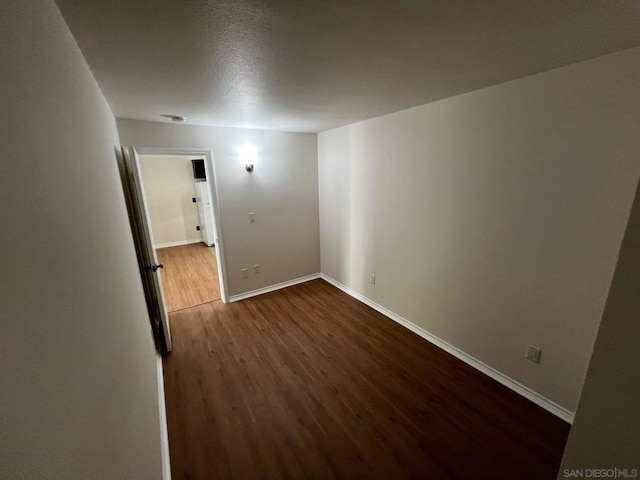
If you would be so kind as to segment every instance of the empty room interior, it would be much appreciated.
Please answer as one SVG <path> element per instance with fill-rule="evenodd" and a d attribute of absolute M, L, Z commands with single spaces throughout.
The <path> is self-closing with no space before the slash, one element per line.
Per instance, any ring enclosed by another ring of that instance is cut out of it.
<path fill-rule="evenodd" d="M 0 22 L 1 181 L 0 396 L 0 479 L 508 479 L 639 478 L 640 458 L 640 1 L 552 0 L 480 1 L 196 0 L 186 2 L 3 0 Z"/>

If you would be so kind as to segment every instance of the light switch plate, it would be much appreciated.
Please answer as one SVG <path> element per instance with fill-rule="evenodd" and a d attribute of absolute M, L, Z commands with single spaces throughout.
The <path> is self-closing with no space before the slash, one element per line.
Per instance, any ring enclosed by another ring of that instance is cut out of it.
<path fill-rule="evenodd" d="M 540 363 L 541 357 L 541 349 L 538 348 L 534 346 L 528 346 L 527 351 L 526 358 L 531 361 L 535 363 Z"/>

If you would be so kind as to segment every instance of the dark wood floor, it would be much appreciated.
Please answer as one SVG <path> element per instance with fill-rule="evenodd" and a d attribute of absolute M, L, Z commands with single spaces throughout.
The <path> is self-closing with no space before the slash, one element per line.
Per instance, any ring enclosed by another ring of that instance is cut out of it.
<path fill-rule="evenodd" d="M 231 304 L 215 302 L 171 314 L 174 351 L 164 361 L 171 466 L 174 479 L 400 479 L 556 479 L 569 425 L 320 279 L 314 281 Z"/>
<path fill-rule="evenodd" d="M 157 249 L 156 251 L 159 262 L 164 264 L 164 268 L 160 272 L 167 311 L 171 312 L 213 301 L 220 299 L 219 281 L 214 247 L 209 247 L 203 243 L 191 244 Z"/>

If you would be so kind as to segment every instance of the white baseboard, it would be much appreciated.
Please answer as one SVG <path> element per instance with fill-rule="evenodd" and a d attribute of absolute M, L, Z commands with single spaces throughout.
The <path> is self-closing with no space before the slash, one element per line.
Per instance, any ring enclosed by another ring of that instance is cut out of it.
<path fill-rule="evenodd" d="M 572 424 L 574 419 L 575 413 L 546 398 L 528 387 L 512 379 L 490 366 L 471 356 L 406 319 L 369 299 L 361 294 L 323 273 L 319 276 L 327 282 L 400 324 L 423 338 L 507 387 L 565 421 Z"/>
<path fill-rule="evenodd" d="M 191 244 L 198 243 L 202 242 L 202 239 L 192 239 L 188 240 L 183 240 L 179 241 L 162 243 L 157 243 L 153 245 L 155 249 L 179 246 Z"/>
<path fill-rule="evenodd" d="M 242 294 L 234 295 L 229 298 L 229 302 L 233 302 L 242 300 L 259 295 L 295 285 L 316 279 L 321 277 L 321 273 L 317 273 L 302 277 L 301 277 L 288 281 L 276 284 L 266 287 L 243 293 Z"/>
<path fill-rule="evenodd" d="M 157 355 L 157 370 L 158 392 L 159 409 L 160 419 L 160 435 L 162 467 L 162 476 L 163 480 L 171 480 L 171 473 L 168 435 L 167 420 L 164 384 L 162 360 L 161 355 Z"/>

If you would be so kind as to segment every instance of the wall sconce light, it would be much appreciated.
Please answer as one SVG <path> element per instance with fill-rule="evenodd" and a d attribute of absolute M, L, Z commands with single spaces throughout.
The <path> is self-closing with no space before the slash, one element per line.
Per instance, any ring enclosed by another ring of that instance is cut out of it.
<path fill-rule="evenodd" d="M 239 160 L 244 165 L 247 172 L 252 172 L 257 159 L 257 153 L 255 148 L 251 145 L 245 144 L 238 148 Z"/>

